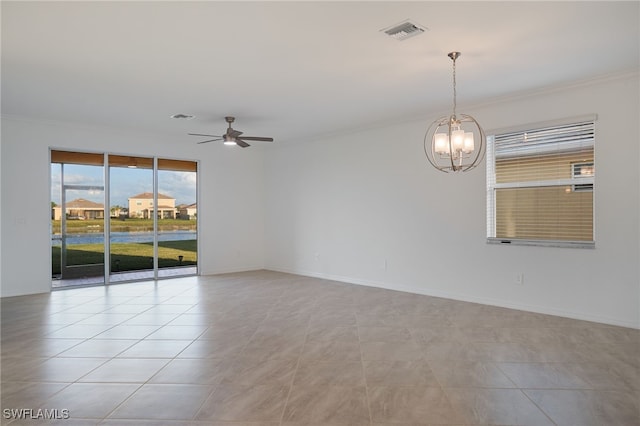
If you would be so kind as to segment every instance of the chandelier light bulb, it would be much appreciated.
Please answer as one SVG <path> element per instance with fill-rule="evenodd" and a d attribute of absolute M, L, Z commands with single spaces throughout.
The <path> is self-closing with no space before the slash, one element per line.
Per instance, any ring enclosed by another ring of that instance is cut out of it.
<path fill-rule="evenodd" d="M 465 132 L 464 139 L 464 143 L 463 152 L 468 154 L 473 152 L 474 150 L 474 136 L 472 132 Z"/>
<path fill-rule="evenodd" d="M 451 136 L 452 142 L 452 150 L 454 153 L 458 153 L 462 151 L 464 146 L 465 133 L 464 130 L 462 130 L 458 128 L 458 129 L 451 131 L 452 137 Z"/>
<path fill-rule="evenodd" d="M 434 148 L 436 153 L 439 154 L 445 154 L 449 152 L 448 149 L 449 142 L 448 141 L 448 135 L 445 133 L 436 133 L 434 136 Z"/>

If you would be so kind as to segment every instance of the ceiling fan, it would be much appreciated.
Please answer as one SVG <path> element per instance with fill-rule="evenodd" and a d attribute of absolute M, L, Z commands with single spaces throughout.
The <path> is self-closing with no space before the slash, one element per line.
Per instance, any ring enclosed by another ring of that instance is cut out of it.
<path fill-rule="evenodd" d="M 223 140 L 225 145 L 237 145 L 243 148 L 251 146 L 245 141 L 254 141 L 273 142 L 273 138 L 267 137 L 241 136 L 243 132 L 236 130 L 231 127 L 231 123 L 235 122 L 235 117 L 228 116 L 224 118 L 228 124 L 228 128 L 225 134 L 220 136 L 214 135 L 199 134 L 189 133 L 188 135 L 198 136 L 213 137 L 213 139 L 198 142 L 198 144 L 206 143 L 216 141 Z"/>

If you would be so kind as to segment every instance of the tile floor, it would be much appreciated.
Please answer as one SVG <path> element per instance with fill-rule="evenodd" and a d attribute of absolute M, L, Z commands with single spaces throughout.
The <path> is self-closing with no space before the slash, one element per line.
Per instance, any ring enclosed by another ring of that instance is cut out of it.
<path fill-rule="evenodd" d="M 2 425 L 98 425 L 327 426 L 509 425 L 640 425 L 640 331 L 544 315 L 265 271 L 254 272 L 64 290 L 47 294 L 2 299 Z M 57 410 L 58 417 L 71 416 L 69 420 L 11 419 L 7 409 L 32 409 L 29 418 L 45 414 L 37 409 Z"/>

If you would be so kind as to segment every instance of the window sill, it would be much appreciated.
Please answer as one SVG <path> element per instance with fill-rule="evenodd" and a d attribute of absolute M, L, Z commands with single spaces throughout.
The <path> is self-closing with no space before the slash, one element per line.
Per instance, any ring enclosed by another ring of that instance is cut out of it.
<path fill-rule="evenodd" d="M 549 240 L 535 240 L 521 239 L 499 238 L 487 238 L 487 244 L 506 245 L 531 246 L 549 247 L 570 248 L 591 249 L 595 249 L 595 241 L 571 241 Z"/>

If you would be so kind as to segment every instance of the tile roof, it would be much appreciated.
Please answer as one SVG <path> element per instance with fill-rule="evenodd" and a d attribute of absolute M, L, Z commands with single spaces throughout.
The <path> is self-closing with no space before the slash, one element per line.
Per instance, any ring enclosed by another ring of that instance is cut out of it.
<path fill-rule="evenodd" d="M 149 192 L 145 192 L 131 197 L 128 198 L 130 199 L 153 199 L 153 193 Z M 158 194 L 158 199 L 173 199 L 175 198 L 159 193 Z"/>
<path fill-rule="evenodd" d="M 76 199 L 66 203 L 66 209 L 72 208 L 77 209 L 104 209 L 104 204 L 95 202 L 81 198 Z"/>

